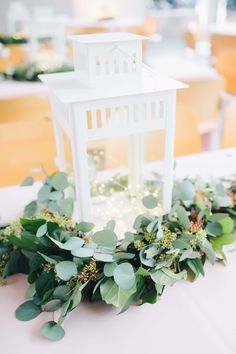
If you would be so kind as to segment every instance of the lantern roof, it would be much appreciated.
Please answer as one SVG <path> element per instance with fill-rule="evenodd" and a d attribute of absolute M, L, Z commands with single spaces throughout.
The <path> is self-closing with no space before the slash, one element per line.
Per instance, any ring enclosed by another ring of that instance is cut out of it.
<path fill-rule="evenodd" d="M 148 37 L 127 32 L 115 32 L 111 33 L 102 33 L 79 35 L 69 36 L 69 39 L 78 43 L 85 44 L 94 44 L 122 42 L 137 41 L 147 40 L 149 38 Z"/>
<path fill-rule="evenodd" d="M 140 82 L 129 83 L 129 85 L 115 86 L 117 85 L 102 86 L 98 88 L 85 86 L 79 79 L 79 75 L 74 72 L 48 74 L 40 75 L 39 78 L 56 97 L 63 103 L 80 103 L 98 100 L 129 96 L 169 91 L 186 88 L 189 87 L 183 83 L 161 75 L 148 72 L 144 69 L 142 69 L 142 74 Z"/>

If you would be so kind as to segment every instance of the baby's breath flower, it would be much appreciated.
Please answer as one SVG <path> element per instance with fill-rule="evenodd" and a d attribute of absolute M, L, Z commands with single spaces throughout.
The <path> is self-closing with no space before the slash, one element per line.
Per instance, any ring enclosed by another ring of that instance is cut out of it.
<path fill-rule="evenodd" d="M 74 230 L 75 226 L 75 224 L 73 220 L 65 216 L 63 216 L 56 212 L 51 212 L 47 209 L 42 209 L 38 215 L 37 216 L 38 218 L 42 218 L 46 220 L 48 222 L 54 222 L 58 224 L 58 225 L 66 230 Z"/>
<path fill-rule="evenodd" d="M 190 241 L 190 245 L 194 247 L 195 246 L 199 245 L 203 245 L 206 242 L 207 238 L 207 234 L 205 230 L 201 229 L 195 234 L 195 238 Z"/>
<path fill-rule="evenodd" d="M 196 235 L 197 242 L 202 245 L 206 242 L 207 238 L 207 234 L 205 230 L 202 229 L 198 231 Z"/>
<path fill-rule="evenodd" d="M 3 235 L 6 236 L 11 236 L 9 235 L 13 234 L 18 237 L 20 237 L 23 229 L 22 228 L 22 224 L 21 226 L 20 219 L 18 218 L 7 227 L 6 228 L 3 232 Z"/>
<path fill-rule="evenodd" d="M 147 243 L 152 243 L 156 238 L 155 234 L 151 233 L 149 233 L 146 229 L 144 232 L 144 237 L 145 241 L 149 242 Z"/>
<path fill-rule="evenodd" d="M 145 245 L 145 243 L 144 242 L 140 240 L 136 240 L 135 242 L 134 240 L 134 247 L 138 250 L 142 249 Z"/>
<path fill-rule="evenodd" d="M 176 233 L 172 232 L 165 226 L 163 226 L 163 230 L 164 234 L 163 238 L 158 242 L 158 246 L 163 247 L 161 248 L 171 249 L 173 248 L 173 244 L 172 244 L 175 239 L 176 241 L 177 236 Z"/>

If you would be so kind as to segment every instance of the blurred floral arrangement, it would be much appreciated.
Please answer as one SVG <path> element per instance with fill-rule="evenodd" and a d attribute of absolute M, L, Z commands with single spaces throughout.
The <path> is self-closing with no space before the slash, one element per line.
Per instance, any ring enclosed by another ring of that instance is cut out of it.
<path fill-rule="evenodd" d="M 44 312 L 56 312 L 58 318 L 45 323 L 41 328 L 41 334 L 52 340 L 61 340 L 65 334 L 62 324 L 68 314 L 86 299 L 92 302 L 101 301 L 116 306 L 123 312 L 133 304 L 141 305 L 147 303 L 154 304 L 162 295 L 166 288 L 183 279 L 195 280 L 199 275 L 204 275 L 204 267 L 207 260 L 213 264 L 217 261 L 226 262 L 226 257 L 223 250 L 224 246 L 235 242 L 236 208 L 236 181 L 227 181 L 211 184 L 200 179 L 176 181 L 174 185 L 172 209 L 168 215 L 157 216 L 156 211 L 158 200 L 152 193 L 144 197 L 143 202 L 147 212 L 136 217 L 132 231 L 128 231 L 121 240 L 115 232 L 115 220 L 109 220 L 102 230 L 93 232 L 95 225 L 90 222 L 74 222 L 72 218 L 74 204 L 73 191 L 74 187 L 70 176 L 63 172 L 58 172 L 51 176 L 47 176 L 38 193 L 37 199 L 26 206 L 23 217 L 18 219 L 8 226 L 2 226 L 0 237 L 0 273 L 2 277 L 2 284 L 6 284 L 6 278 L 12 274 L 21 273 L 28 274 L 29 287 L 26 292 L 26 301 L 17 308 L 16 317 L 23 321 L 31 320 Z M 21 184 L 24 186 L 33 184 L 33 179 L 29 177 Z"/>
<path fill-rule="evenodd" d="M 49 65 L 45 63 L 31 62 L 29 63 L 25 63 L 17 66 L 13 68 L 7 72 L 3 72 L 1 73 L 4 78 L 7 79 L 18 81 L 27 81 L 34 82 L 39 81 L 38 76 L 38 75 L 45 74 L 73 71 L 73 67 L 70 65 L 66 63 L 54 65 Z"/>
<path fill-rule="evenodd" d="M 9 36 L 2 33 L 0 33 L 0 44 L 7 45 L 20 44 L 24 44 L 28 43 L 28 40 L 23 33 L 19 32 L 18 32 L 13 35 Z"/>

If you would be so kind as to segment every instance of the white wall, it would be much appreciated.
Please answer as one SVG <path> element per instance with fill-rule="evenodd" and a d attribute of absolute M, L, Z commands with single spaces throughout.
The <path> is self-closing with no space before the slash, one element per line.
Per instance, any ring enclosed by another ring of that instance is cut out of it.
<path fill-rule="evenodd" d="M 120 16 L 120 15 L 127 16 L 132 16 L 143 17 L 145 13 L 145 9 L 150 0 L 73 0 L 73 4 L 74 12 L 75 16 L 81 19 L 95 20 L 101 17 L 105 17 Z"/>
<path fill-rule="evenodd" d="M 116 15 L 133 16 L 143 17 L 145 13 L 145 8 L 151 0 L 19 0 L 30 9 L 34 8 L 36 6 L 40 6 L 49 5 L 54 7 L 56 13 L 60 14 L 69 15 L 73 17 L 77 17 L 84 20 L 91 20 L 96 19 L 105 14 L 112 16 Z M 0 31 L 6 32 L 7 28 L 7 15 L 10 4 L 15 0 L 0 0 Z"/>
<path fill-rule="evenodd" d="M 49 5 L 54 7 L 56 13 L 60 14 L 73 15 L 73 11 L 72 0 L 21 0 L 22 3 L 30 9 L 34 8 L 36 6 L 40 6 Z M 5 32 L 7 29 L 7 15 L 10 4 L 15 1 L 13 0 L 0 0 L 0 31 Z"/>

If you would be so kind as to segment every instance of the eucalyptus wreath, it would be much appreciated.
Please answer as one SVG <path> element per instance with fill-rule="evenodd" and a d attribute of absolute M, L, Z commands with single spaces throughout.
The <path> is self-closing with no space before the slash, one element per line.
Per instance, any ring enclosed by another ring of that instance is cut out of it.
<path fill-rule="evenodd" d="M 173 201 L 170 213 L 161 217 L 156 215 L 157 199 L 152 193 L 142 199 L 147 212 L 136 217 L 132 230 L 125 233 L 120 240 L 115 231 L 115 220 L 109 220 L 102 230 L 94 231 L 94 224 L 90 222 L 76 222 L 72 220 L 73 206 L 73 187 L 67 174 L 63 172 L 58 172 L 51 176 L 47 176 L 38 193 L 38 198 L 25 207 L 24 216 L 16 220 L 10 225 L 2 227 L 0 239 L 0 273 L 2 277 L 2 283 L 6 282 L 5 278 L 16 273 L 24 273 L 28 275 L 29 286 L 25 293 L 26 301 L 16 309 L 16 316 L 19 320 L 28 321 L 45 312 L 58 312 L 58 321 L 52 320 L 43 324 L 41 328 L 42 335 L 52 340 L 60 340 L 65 334 L 62 324 L 68 314 L 76 308 L 85 299 L 92 302 L 99 301 L 118 307 L 121 314 L 133 304 L 142 305 L 146 303 L 154 304 L 161 296 L 166 288 L 181 280 L 195 280 L 200 275 L 204 275 L 204 267 L 207 260 L 213 264 L 217 261 L 226 262 L 224 246 L 235 242 L 236 208 L 236 181 L 225 181 L 214 184 L 209 183 L 197 178 L 193 180 L 187 179 L 175 182 L 173 190 Z M 33 178 L 27 178 L 22 185 L 33 184 Z"/>

